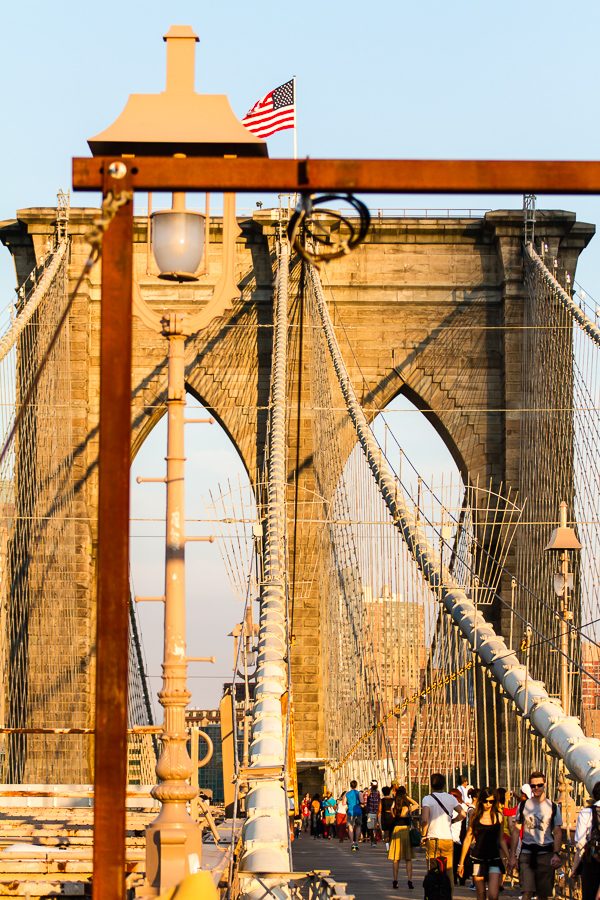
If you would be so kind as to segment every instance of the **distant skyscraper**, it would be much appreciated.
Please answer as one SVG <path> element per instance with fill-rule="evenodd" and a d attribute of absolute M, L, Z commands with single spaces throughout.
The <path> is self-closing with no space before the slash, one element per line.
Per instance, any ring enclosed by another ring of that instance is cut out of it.
<path fill-rule="evenodd" d="M 587 736 L 597 736 L 600 732 L 600 685 L 588 675 L 600 680 L 600 647 L 583 639 L 581 645 L 582 665 L 588 674 L 582 673 L 581 685 L 582 697 L 582 727 Z"/>

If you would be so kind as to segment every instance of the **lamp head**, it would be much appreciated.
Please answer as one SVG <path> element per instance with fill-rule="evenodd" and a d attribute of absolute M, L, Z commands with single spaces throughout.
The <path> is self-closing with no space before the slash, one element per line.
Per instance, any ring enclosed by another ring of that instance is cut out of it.
<path fill-rule="evenodd" d="M 244 127 L 234 114 L 225 95 L 197 94 L 194 88 L 195 45 L 199 40 L 190 26 L 172 26 L 164 37 L 167 44 L 167 74 L 165 91 L 159 94 L 131 94 L 119 117 L 103 131 L 87 141 L 94 156 L 129 154 L 145 156 L 171 156 L 178 153 L 193 157 L 234 155 L 239 157 L 268 156 L 267 145 Z"/>
<path fill-rule="evenodd" d="M 545 548 L 545 551 L 552 552 L 560 552 L 570 550 L 577 551 L 581 550 L 582 546 L 576 536 L 574 529 L 567 525 L 567 504 L 563 500 L 560 505 L 560 519 L 559 526 L 553 531 L 549 542 Z"/>
<path fill-rule="evenodd" d="M 577 538 L 574 531 L 571 527 L 559 527 L 553 530 L 549 543 L 545 546 L 545 551 L 552 552 L 559 552 L 569 550 L 578 551 L 582 549 L 582 545 Z"/>
<path fill-rule="evenodd" d="M 160 271 L 159 278 L 166 280 L 182 282 L 197 280 L 196 273 L 202 259 L 205 243 L 205 218 L 203 214 L 185 209 L 174 208 L 154 212 L 151 217 L 151 241 L 153 254 Z"/>

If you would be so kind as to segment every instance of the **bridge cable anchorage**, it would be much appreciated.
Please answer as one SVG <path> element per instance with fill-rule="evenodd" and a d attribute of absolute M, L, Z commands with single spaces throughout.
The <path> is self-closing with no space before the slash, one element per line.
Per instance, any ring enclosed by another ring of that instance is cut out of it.
<path fill-rule="evenodd" d="M 418 522 L 418 512 L 410 509 L 358 402 L 341 353 L 329 314 L 318 273 L 314 266 L 308 265 L 308 278 L 335 373 L 357 438 L 395 525 L 400 530 L 411 554 L 429 585 L 437 592 L 443 608 L 460 630 L 493 678 L 514 702 L 518 711 L 526 715 L 534 728 L 545 740 L 552 751 L 563 760 L 569 771 L 591 791 L 600 774 L 600 742 L 586 737 L 576 719 L 567 715 L 558 701 L 550 697 L 542 682 L 528 677 L 527 669 L 477 609 L 476 605 L 459 585 L 425 536 Z"/>
<path fill-rule="evenodd" d="M 294 250 L 308 262 L 315 265 L 344 256 L 356 248 L 366 237 L 371 219 L 369 210 L 363 202 L 351 194 L 327 194 L 320 196 L 304 193 L 300 195 L 298 204 L 288 223 L 288 239 Z M 348 214 L 335 209 L 314 210 L 319 205 L 339 201 L 349 205 L 358 216 L 358 223 Z"/>
<path fill-rule="evenodd" d="M 286 522 L 286 430 L 289 246 L 286 240 L 278 244 L 274 313 L 274 326 L 269 427 L 267 449 L 266 513 L 264 524 L 263 571 L 260 599 L 260 620 L 255 698 L 251 731 L 249 766 L 243 770 L 248 783 L 246 802 L 247 817 L 243 824 L 240 872 L 249 873 L 242 881 L 242 898 L 256 900 L 265 896 L 265 884 L 270 888 L 270 897 L 289 898 L 287 880 L 279 874 L 272 878 L 262 873 L 286 873 L 292 870 L 289 840 L 288 807 L 285 783 L 288 756 L 285 744 L 282 699 L 289 682 L 288 661 L 288 623 L 287 619 L 285 542 Z"/>

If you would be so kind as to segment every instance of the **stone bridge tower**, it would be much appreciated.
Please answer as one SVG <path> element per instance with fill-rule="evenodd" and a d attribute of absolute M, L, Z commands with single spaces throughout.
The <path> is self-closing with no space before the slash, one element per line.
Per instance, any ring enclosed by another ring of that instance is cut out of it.
<path fill-rule="evenodd" d="M 373 223 L 366 242 L 353 253 L 327 265 L 327 281 L 354 346 L 351 356 L 341 330 L 338 336 L 352 377 L 367 414 L 373 416 L 401 393 L 427 414 L 450 450 L 464 477 L 493 479 L 518 489 L 522 395 L 520 354 L 524 299 L 522 252 L 523 220 L 521 212 L 498 210 L 479 218 L 383 218 Z M 236 264 L 242 295 L 227 314 L 187 342 L 187 388 L 210 410 L 234 441 L 253 483 L 263 461 L 270 379 L 272 324 L 272 275 L 276 224 L 270 210 L 261 210 L 240 222 Z M 77 448 L 75 460 L 79 508 L 87 529 L 87 541 L 81 543 L 79 642 L 82 661 L 78 692 L 86 711 L 83 721 L 63 724 L 92 724 L 93 655 L 99 381 L 100 266 L 96 267 L 82 286 L 71 311 L 73 422 Z M 316 670 L 324 656 L 319 650 L 319 601 L 314 589 L 299 580 L 292 588 L 295 593 L 294 644 L 292 654 L 297 755 L 301 767 L 319 766 L 325 755 L 321 694 L 323 681 Z M 134 318 L 132 389 L 132 458 L 165 410 L 166 341 Z M 314 478 L 311 469 L 311 405 L 306 368 L 311 363 L 303 348 L 301 296 L 292 308 L 289 446 L 289 483 L 310 490 Z M 212 220 L 210 274 L 197 286 L 159 282 L 149 262 L 146 218 L 137 218 L 134 231 L 136 280 L 145 298 L 185 311 L 191 304 L 207 302 L 209 287 L 219 276 L 221 221 Z M 0 238 L 12 250 L 19 282 L 31 270 L 55 224 L 54 209 L 25 209 L 0 229 Z M 570 212 L 539 212 L 550 248 L 573 273 L 579 254 L 593 235 L 593 227 L 578 223 Z M 96 209 L 73 209 L 70 216 L 72 285 L 89 251 L 83 236 Z M 302 524 L 298 524 L 295 572 L 302 572 L 310 536 Z M 28 768 L 23 780 L 50 781 L 57 776 L 38 767 Z M 31 679 L 35 681 L 35 657 L 47 648 L 30 646 Z M 490 614 L 502 631 L 502 612 L 492 606 Z M 89 771 L 79 773 L 82 781 L 92 778 Z"/>

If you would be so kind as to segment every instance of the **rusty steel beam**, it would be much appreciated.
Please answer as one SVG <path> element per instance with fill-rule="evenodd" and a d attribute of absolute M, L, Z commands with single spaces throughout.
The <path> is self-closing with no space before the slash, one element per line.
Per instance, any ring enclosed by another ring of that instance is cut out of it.
<path fill-rule="evenodd" d="M 271 192 L 334 191 L 368 193 L 502 193 L 581 194 L 600 193 L 600 161 L 471 160 L 363 160 L 333 159 L 193 158 L 131 157 L 124 160 L 129 168 L 134 189 L 145 191 L 200 191 Z M 108 165 L 115 157 L 73 159 L 73 187 L 77 190 L 100 190 Z"/>
<path fill-rule="evenodd" d="M 133 258 L 133 199 L 118 209 L 103 238 L 100 350 L 99 486 L 98 515 L 95 735 L 93 896 L 105 900 L 122 900 L 125 896 L 125 819 L 127 776 L 127 700 L 129 601 L 129 492 L 131 445 L 132 264 Z M 127 175 L 117 181 L 106 172 L 101 185 L 104 195 L 132 189 Z"/>

